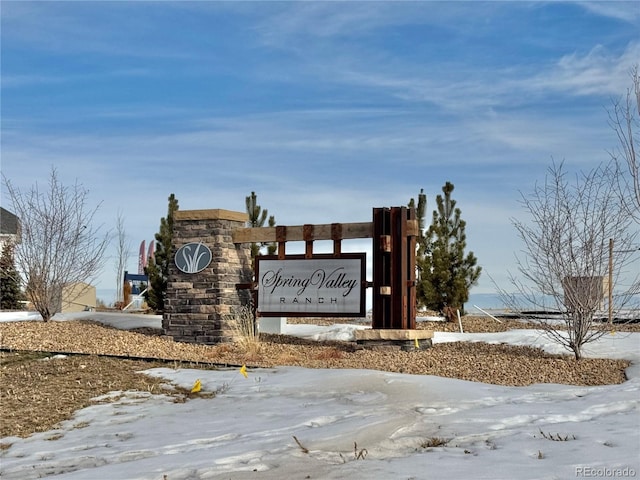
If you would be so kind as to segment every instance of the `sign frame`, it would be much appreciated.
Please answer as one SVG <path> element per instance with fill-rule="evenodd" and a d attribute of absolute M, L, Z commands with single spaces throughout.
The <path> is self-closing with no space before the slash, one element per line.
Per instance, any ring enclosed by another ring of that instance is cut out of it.
<path fill-rule="evenodd" d="M 341 318 L 366 317 L 366 288 L 368 283 L 366 280 L 366 253 L 344 253 L 337 256 L 334 254 L 315 254 L 309 257 L 303 254 L 285 255 L 284 259 L 278 257 L 278 255 L 265 255 L 255 257 L 256 301 L 256 309 L 258 317 L 332 317 Z M 349 309 L 345 311 L 330 312 L 326 311 L 297 311 L 287 310 L 286 306 L 280 311 L 260 311 L 260 305 L 261 279 L 260 274 L 262 265 L 264 272 L 267 261 L 294 262 L 302 262 L 306 261 L 311 263 L 313 260 L 324 262 L 332 261 L 336 264 L 343 260 L 360 260 L 359 273 L 360 277 L 358 283 L 354 288 L 359 293 L 358 305 L 357 309 Z"/>

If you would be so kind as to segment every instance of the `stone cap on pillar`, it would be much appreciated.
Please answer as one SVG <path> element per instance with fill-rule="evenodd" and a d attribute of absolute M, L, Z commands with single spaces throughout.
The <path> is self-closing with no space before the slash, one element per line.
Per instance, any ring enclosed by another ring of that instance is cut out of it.
<path fill-rule="evenodd" d="M 225 220 L 241 222 L 247 222 L 249 219 L 247 213 L 220 209 L 206 209 L 202 210 L 178 210 L 174 212 L 174 220 Z"/>

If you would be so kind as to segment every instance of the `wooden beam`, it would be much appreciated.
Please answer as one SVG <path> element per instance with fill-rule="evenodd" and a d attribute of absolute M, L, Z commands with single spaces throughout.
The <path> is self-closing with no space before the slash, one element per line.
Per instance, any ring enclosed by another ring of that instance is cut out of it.
<path fill-rule="evenodd" d="M 279 227 L 263 227 L 259 228 L 241 228 L 235 229 L 232 233 L 233 244 L 245 243 L 273 242 L 278 241 L 276 237 L 276 229 Z M 360 222 L 358 223 L 341 223 L 341 239 L 373 238 L 373 222 Z M 335 224 L 315 224 L 313 231 L 313 236 L 314 240 L 337 240 L 333 235 L 336 230 Z M 286 241 L 304 241 L 304 225 L 298 226 L 286 226 Z M 409 220 L 407 223 L 407 236 L 418 236 L 418 224 L 417 220 Z"/>
<path fill-rule="evenodd" d="M 271 242 L 276 241 L 276 227 L 264 227 L 260 228 L 243 228 L 235 229 L 232 233 L 233 243 Z M 342 223 L 342 239 L 367 238 L 372 238 L 372 222 L 362 222 L 360 223 Z M 314 227 L 314 240 L 335 240 L 332 237 L 332 224 L 316 224 Z M 286 235 L 286 241 L 304 241 L 304 226 L 287 226 Z"/>

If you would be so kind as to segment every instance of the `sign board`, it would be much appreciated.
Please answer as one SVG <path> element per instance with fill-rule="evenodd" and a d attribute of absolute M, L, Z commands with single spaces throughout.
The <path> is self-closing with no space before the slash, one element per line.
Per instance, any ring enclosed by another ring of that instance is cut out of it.
<path fill-rule="evenodd" d="M 207 246 L 202 243 L 189 243 L 182 246 L 176 251 L 174 259 L 176 267 L 184 273 L 193 274 L 197 273 L 203 270 L 211 263 L 212 257 L 212 252 Z"/>
<path fill-rule="evenodd" d="M 256 279 L 258 291 L 257 310 L 260 316 L 269 316 L 312 317 L 316 316 L 337 317 L 365 317 L 366 265 L 366 253 L 343 254 L 338 257 L 330 254 L 318 254 L 306 259 L 303 255 L 291 255 L 282 260 L 275 256 L 256 256 Z"/>

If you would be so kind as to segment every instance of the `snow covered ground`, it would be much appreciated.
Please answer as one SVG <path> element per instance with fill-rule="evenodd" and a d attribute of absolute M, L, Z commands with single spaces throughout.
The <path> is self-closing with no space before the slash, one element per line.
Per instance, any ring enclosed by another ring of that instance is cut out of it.
<path fill-rule="evenodd" d="M 634 362 L 627 372 L 629 379 L 625 384 L 591 387 L 541 384 L 524 387 L 507 387 L 429 376 L 417 376 L 368 370 L 313 370 L 290 367 L 250 370 L 246 379 L 238 370 L 208 371 L 189 369 L 155 368 L 146 372 L 189 388 L 200 378 L 203 392 L 219 392 L 216 396 L 175 403 L 171 397 L 140 392 L 112 392 L 111 401 L 84 408 L 57 429 L 25 438 L 4 437 L 0 443 L 13 445 L 0 453 L 0 478 L 7 480 L 44 478 L 101 480 L 274 479 L 523 479 L 632 478 L 640 476 L 640 333 L 615 333 L 586 348 L 588 356 L 626 358 Z M 536 330 L 519 330 L 497 334 L 436 333 L 434 341 L 481 341 L 536 345 L 555 353 L 561 350 Z M 284 333 L 314 338 L 344 338 L 363 325 L 338 325 L 330 327 L 287 325 Z M 99 320 L 123 328 L 158 325 L 158 316 L 104 315 Z M 3 316 L 0 320 L 29 320 L 29 316 Z M 55 317 L 61 321 L 79 316 Z"/>

